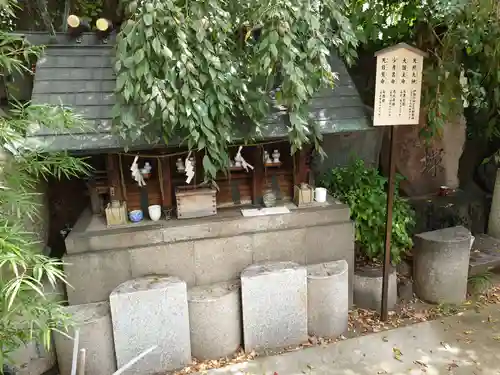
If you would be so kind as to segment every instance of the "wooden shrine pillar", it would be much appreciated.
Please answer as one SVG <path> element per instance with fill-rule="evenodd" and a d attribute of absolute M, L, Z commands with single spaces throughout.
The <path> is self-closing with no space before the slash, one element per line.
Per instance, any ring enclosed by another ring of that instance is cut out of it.
<path fill-rule="evenodd" d="M 119 161 L 119 158 L 117 154 L 107 154 L 106 167 L 108 179 L 108 184 L 110 196 L 110 200 L 117 200 L 121 202 L 124 200 L 121 181 Z"/>
<path fill-rule="evenodd" d="M 263 161 L 262 148 L 256 146 L 252 154 L 253 164 L 254 168 L 253 172 L 252 187 L 252 202 L 254 205 L 258 205 L 262 204 L 263 189 L 264 181 L 264 166 Z"/>
<path fill-rule="evenodd" d="M 167 156 L 167 158 L 160 159 L 162 171 L 162 181 L 159 182 L 162 184 L 162 204 L 164 208 L 172 208 L 173 204 L 172 203 L 172 192 L 171 169 L 170 160 Z"/>
<path fill-rule="evenodd" d="M 302 150 L 297 151 L 294 156 L 294 162 L 295 164 L 293 180 L 294 185 L 297 185 L 301 183 L 309 183 L 309 170 L 308 159 L 311 149 L 309 146 L 305 146 Z"/>

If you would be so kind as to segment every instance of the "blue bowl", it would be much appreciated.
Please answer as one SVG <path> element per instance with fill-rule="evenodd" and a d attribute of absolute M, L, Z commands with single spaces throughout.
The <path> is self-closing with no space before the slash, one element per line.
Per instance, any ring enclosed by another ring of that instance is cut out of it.
<path fill-rule="evenodd" d="M 129 212 L 129 218 L 131 222 L 140 222 L 142 219 L 143 221 L 143 212 L 140 210 L 134 210 Z"/>

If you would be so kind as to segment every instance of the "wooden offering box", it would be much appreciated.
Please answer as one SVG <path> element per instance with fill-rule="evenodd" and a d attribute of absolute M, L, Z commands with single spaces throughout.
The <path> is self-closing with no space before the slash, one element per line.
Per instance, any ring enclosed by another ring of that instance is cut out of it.
<path fill-rule="evenodd" d="M 177 187 L 175 192 L 177 208 L 177 218 L 180 219 L 195 218 L 216 215 L 217 211 L 216 204 L 216 190 L 212 188 L 200 188 L 188 186 L 180 186 L 182 187 Z"/>

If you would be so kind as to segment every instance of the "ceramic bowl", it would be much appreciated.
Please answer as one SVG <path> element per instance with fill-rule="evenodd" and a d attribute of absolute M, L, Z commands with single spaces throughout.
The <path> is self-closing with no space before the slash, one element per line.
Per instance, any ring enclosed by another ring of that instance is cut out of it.
<path fill-rule="evenodd" d="M 131 222 L 140 222 L 143 218 L 143 212 L 140 210 L 134 210 L 129 212 L 129 218 Z"/>

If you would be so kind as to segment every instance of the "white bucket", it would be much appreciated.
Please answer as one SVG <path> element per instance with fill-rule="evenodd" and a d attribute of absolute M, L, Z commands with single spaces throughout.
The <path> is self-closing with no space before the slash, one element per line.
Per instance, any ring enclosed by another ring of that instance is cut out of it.
<path fill-rule="evenodd" d="M 152 221 L 158 221 L 161 217 L 162 212 L 161 210 L 161 206 L 159 205 L 150 205 L 148 208 L 148 210 L 149 216 Z"/>
<path fill-rule="evenodd" d="M 319 188 L 315 188 L 314 197 L 315 201 L 321 203 L 326 202 L 327 194 L 327 192 L 326 188 L 318 187 Z"/>

